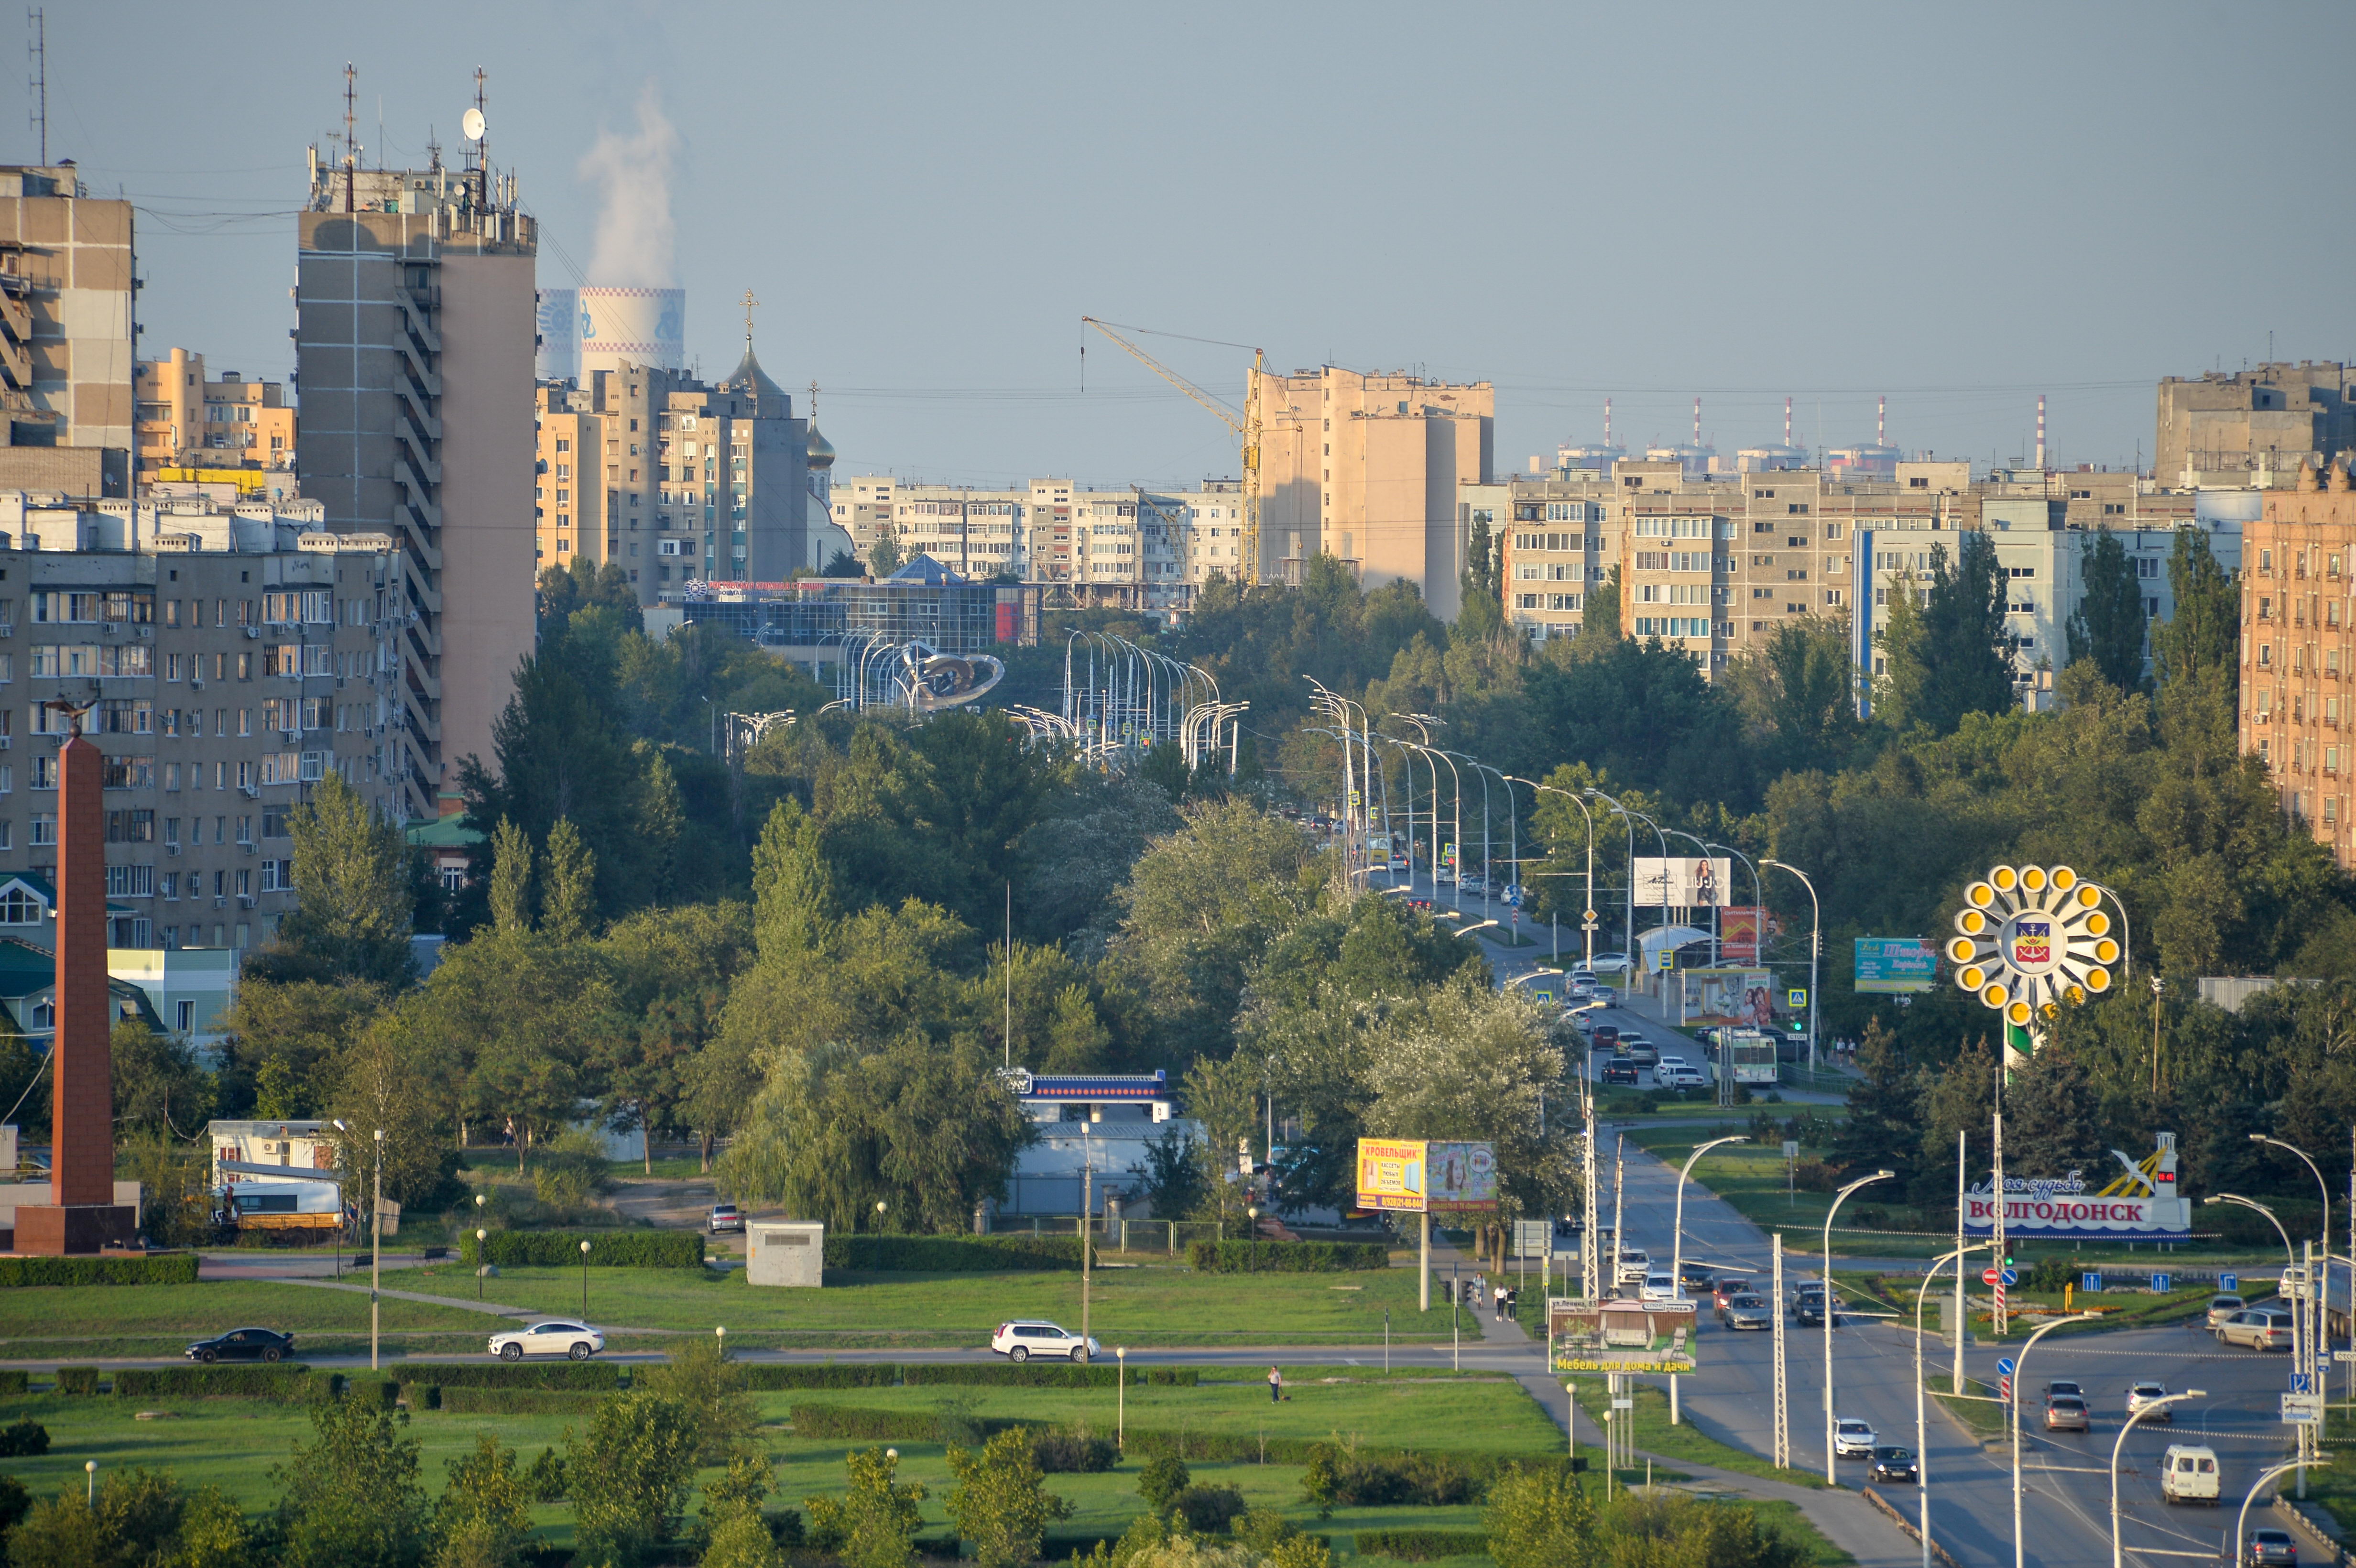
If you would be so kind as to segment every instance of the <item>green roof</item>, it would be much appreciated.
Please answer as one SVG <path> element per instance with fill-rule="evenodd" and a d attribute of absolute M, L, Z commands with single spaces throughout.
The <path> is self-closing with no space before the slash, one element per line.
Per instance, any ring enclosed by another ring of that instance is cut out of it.
<path fill-rule="evenodd" d="M 412 846 L 430 848 L 466 848 L 483 842 L 483 835 L 465 826 L 466 819 L 463 813 L 436 817 L 430 823 L 412 827 L 405 831 L 406 841 Z"/>

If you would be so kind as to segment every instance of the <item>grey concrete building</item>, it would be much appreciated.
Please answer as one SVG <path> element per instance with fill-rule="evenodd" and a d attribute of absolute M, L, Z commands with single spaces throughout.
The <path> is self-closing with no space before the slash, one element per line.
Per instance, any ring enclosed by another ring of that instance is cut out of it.
<path fill-rule="evenodd" d="M 2237 372 L 2214 372 L 2190 379 L 2166 378 L 2158 383 L 2154 473 L 2161 484 L 2188 489 L 2204 485 L 2274 486 L 2290 484 L 2305 462 L 2319 466 L 2356 446 L 2356 369 L 2338 361 L 2271 362 Z"/>
<path fill-rule="evenodd" d="M 91 197 L 70 162 L 53 166 L 0 165 L 0 407 L 6 413 L 5 446 L 112 448 L 127 453 L 133 446 L 133 208 L 128 200 Z"/>

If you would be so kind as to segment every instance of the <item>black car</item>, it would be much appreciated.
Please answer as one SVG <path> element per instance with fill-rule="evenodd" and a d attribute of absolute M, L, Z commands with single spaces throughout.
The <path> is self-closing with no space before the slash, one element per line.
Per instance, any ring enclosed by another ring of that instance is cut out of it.
<path fill-rule="evenodd" d="M 1813 1290 L 1804 1290 L 1794 1301 L 1792 1315 L 1796 1327 L 1822 1327 L 1825 1323 L 1826 1296 L 1819 1286 Z M 1832 1327 L 1840 1327 L 1837 1298 L 1834 1298 L 1831 1316 Z"/>
<path fill-rule="evenodd" d="M 231 1360 L 256 1360 L 275 1363 L 291 1356 L 294 1336 L 265 1328 L 249 1328 L 230 1331 L 212 1339 L 190 1343 L 186 1351 L 187 1360 L 206 1363 Z"/>
<path fill-rule="evenodd" d="M 1709 1291 L 1713 1285 L 1714 1274 L 1708 1265 L 1692 1263 L 1684 1263 L 1679 1269 L 1679 1283 L 1689 1290 L 1698 1293 Z"/>
<path fill-rule="evenodd" d="M 1873 1450 L 1869 1477 L 1872 1481 L 1915 1483 L 1919 1477 L 1917 1462 L 1912 1451 L 1903 1446 L 1878 1446 Z"/>
<path fill-rule="evenodd" d="M 1633 1087 L 1639 1083 L 1639 1070 L 1631 1062 L 1624 1061 L 1614 1061 L 1604 1065 L 1600 1075 L 1601 1083 L 1605 1085 L 1623 1084 Z"/>

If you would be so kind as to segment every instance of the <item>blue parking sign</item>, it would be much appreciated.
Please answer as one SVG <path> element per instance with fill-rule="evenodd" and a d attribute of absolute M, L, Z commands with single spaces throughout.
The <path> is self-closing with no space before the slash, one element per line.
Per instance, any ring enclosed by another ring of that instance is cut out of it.
<path fill-rule="evenodd" d="M 2100 1293 L 2104 1290 L 2102 1276 L 2099 1273 L 2086 1273 L 2082 1275 L 2081 1288 L 2082 1292 L 2090 1294 Z"/>

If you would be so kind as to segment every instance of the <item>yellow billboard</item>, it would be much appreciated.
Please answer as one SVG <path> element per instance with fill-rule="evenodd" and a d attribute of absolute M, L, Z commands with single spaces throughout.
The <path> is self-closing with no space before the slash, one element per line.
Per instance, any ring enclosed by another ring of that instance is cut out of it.
<path fill-rule="evenodd" d="M 1357 1153 L 1356 1204 L 1360 1210 L 1422 1212 L 1428 1208 L 1426 1145 L 1422 1140 L 1360 1139 Z"/>

